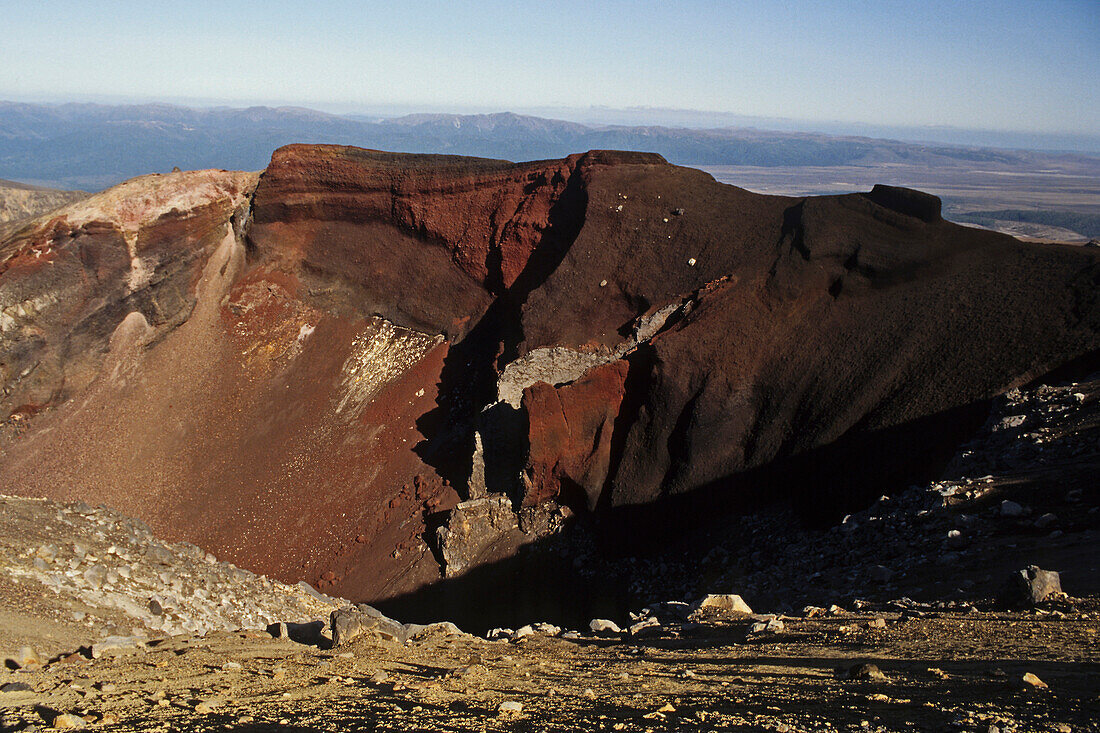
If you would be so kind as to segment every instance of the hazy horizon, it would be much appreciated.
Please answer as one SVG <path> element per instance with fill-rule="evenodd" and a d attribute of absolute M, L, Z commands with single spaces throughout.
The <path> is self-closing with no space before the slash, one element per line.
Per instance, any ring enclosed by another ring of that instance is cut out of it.
<path fill-rule="evenodd" d="M 160 101 L 188 106 L 294 105 L 342 114 L 389 110 L 465 113 L 512 111 L 591 123 L 670 124 L 670 120 L 700 119 L 699 128 L 727 119 L 764 128 L 908 138 L 925 133 L 929 142 L 959 142 L 958 131 L 989 133 L 1008 139 L 1061 139 L 1100 150 L 1100 95 L 1094 63 L 1100 56 L 1100 12 L 1094 2 L 929 2 L 918 6 L 890 1 L 857 8 L 837 1 L 790 4 L 738 2 L 602 3 L 562 2 L 552 7 L 495 2 L 462 7 L 443 2 L 421 2 L 380 9 L 340 0 L 305 9 L 288 2 L 218 4 L 118 3 L 110 12 L 68 0 L 43 5 L 4 3 L 8 32 L 0 52 L 0 98 L 35 102 L 100 99 L 105 103 Z"/>
<path fill-rule="evenodd" d="M 86 104 L 109 106 L 134 106 L 161 105 L 191 109 L 297 108 L 357 119 L 389 119 L 418 114 L 486 115 L 510 113 L 595 126 L 606 125 L 680 127 L 690 129 L 748 128 L 770 131 L 874 138 L 921 144 L 998 148 L 1088 154 L 1100 153 L 1100 135 L 954 127 L 942 125 L 894 126 L 832 120 L 812 120 L 753 116 L 709 110 L 642 107 L 617 108 L 595 105 L 585 108 L 551 107 L 520 107 L 514 108 L 420 105 L 312 105 L 293 100 L 233 100 L 133 97 L 110 95 L 74 95 L 70 97 L 33 96 L 24 99 L 0 98 L 0 103 L 49 105 Z"/>

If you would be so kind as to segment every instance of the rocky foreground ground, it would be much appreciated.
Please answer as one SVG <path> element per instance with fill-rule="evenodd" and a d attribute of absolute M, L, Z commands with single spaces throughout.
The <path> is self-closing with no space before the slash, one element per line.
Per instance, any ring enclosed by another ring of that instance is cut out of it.
<path fill-rule="evenodd" d="M 0 644 L 9 660 L 0 677 L 3 730 L 81 727 L 128 730 L 876 730 L 1057 731 L 1100 730 L 1100 555 L 1100 486 L 1100 378 L 1009 393 L 999 400 L 985 428 L 959 452 L 943 479 L 891 496 L 829 528 L 805 529 L 782 507 L 759 512 L 728 529 L 699 563 L 677 554 L 609 561 L 590 558 L 592 571 L 625 574 L 637 600 L 635 613 L 570 630 L 542 622 L 474 637 L 449 624 L 403 625 L 301 585 L 284 585 L 222 562 L 195 546 L 159 542 L 143 525 L 105 508 L 4 497 L 0 521 Z M 1030 564 L 1061 572 L 1062 593 L 1046 593 L 1040 602 L 1006 596 L 1006 579 Z M 742 595 L 754 614 L 730 597 L 709 593 Z"/>

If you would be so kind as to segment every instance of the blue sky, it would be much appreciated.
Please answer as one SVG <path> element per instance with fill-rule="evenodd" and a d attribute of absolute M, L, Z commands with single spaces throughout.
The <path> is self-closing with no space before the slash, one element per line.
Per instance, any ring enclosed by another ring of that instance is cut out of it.
<path fill-rule="evenodd" d="M 1087 0 L 871 2 L 572 2 L 279 2 L 172 2 L 116 0 L 110 3 L 0 0 L 4 29 L 0 50 L 0 98 L 18 100 L 152 100 L 234 104 L 298 104 L 337 111 L 394 107 L 461 111 L 600 106 L 693 109 L 803 120 L 835 120 L 884 125 L 942 125 L 969 128 L 1100 134 L 1100 2 Z"/>

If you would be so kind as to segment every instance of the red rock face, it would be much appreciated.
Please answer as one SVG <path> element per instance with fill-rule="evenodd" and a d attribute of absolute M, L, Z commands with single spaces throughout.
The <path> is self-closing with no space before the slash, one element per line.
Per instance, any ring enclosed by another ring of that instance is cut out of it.
<path fill-rule="evenodd" d="M 530 490 L 524 496 L 524 504 L 533 505 L 549 499 L 562 498 L 566 503 L 594 510 L 609 476 L 613 433 L 622 407 L 628 364 L 625 359 L 592 368 L 575 382 L 556 388 L 544 382 L 538 382 L 524 391 L 523 407 L 529 415 L 528 456 Z"/>
<path fill-rule="evenodd" d="M 761 470 L 819 458 L 839 445 L 861 470 L 867 447 L 891 458 L 943 441 L 942 421 L 964 408 L 1100 348 L 1100 258 L 1086 249 L 1033 245 L 939 220 L 935 200 L 900 190 L 805 200 L 755 195 L 645 154 L 595 152 L 537 164 L 389 154 L 332 146 L 292 146 L 278 150 L 261 178 L 222 172 L 139 179 L 26 228 L 0 245 L 0 376 L 3 386 L 0 470 L 8 491 L 106 503 L 143 518 L 166 538 L 192 541 L 242 565 L 292 581 L 304 579 L 357 600 L 389 599 L 438 580 L 441 571 L 428 545 L 432 515 L 466 497 L 477 443 L 484 442 L 485 483 L 530 505 L 555 497 L 582 511 L 603 512 L 708 492 L 735 497 Z M 523 399 L 498 403 L 499 379 Z"/>

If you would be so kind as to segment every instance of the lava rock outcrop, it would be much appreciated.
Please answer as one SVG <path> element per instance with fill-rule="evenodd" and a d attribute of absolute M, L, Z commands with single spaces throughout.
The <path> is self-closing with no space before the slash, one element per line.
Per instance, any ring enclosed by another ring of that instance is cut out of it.
<path fill-rule="evenodd" d="M 649 154 L 594 151 L 560 160 L 527 163 L 383 153 L 336 146 L 291 146 L 277 150 L 263 175 L 210 172 L 139 179 L 25 227 L 0 245 L 0 360 L 6 425 L 0 444 L 0 468 L 10 491 L 103 502 L 146 521 L 166 538 L 192 541 L 246 567 L 369 602 L 400 595 L 440 579 L 439 528 L 458 501 L 502 493 L 529 507 L 552 500 L 633 527 L 630 509 L 675 501 L 690 523 L 692 500 L 707 513 L 760 490 L 826 507 L 859 501 L 866 487 L 898 479 L 954 448 L 954 439 L 986 399 L 1100 349 L 1100 257 L 1086 248 L 1036 245 L 942 221 L 935 196 L 884 186 L 864 194 L 799 199 L 753 194 Z M 138 217 L 117 213 L 156 198 Z"/>

